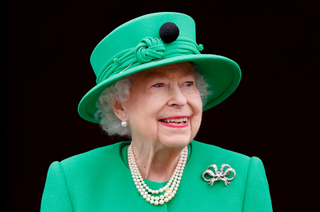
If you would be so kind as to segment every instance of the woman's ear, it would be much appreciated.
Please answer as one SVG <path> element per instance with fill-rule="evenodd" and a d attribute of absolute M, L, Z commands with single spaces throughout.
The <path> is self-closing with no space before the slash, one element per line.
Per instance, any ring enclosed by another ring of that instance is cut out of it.
<path fill-rule="evenodd" d="M 113 107 L 113 110 L 115 114 L 120 120 L 124 120 L 126 119 L 126 115 L 124 110 L 122 106 L 122 103 L 120 103 L 117 101 L 115 101 L 115 102 L 112 107 Z"/>

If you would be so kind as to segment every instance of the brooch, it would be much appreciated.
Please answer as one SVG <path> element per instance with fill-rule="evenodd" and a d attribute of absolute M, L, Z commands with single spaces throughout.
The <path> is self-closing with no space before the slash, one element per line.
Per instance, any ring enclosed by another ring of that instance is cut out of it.
<path fill-rule="evenodd" d="M 227 164 L 222 164 L 220 168 L 220 171 L 218 171 L 218 169 L 217 165 L 214 164 L 209 166 L 208 167 L 202 174 L 202 178 L 207 182 L 209 182 L 210 187 L 211 186 L 213 185 L 215 181 L 221 180 L 224 181 L 226 186 L 231 183 L 229 181 L 233 180 L 235 178 L 236 174 L 235 170 L 232 168 Z M 205 178 L 205 176 L 206 174 L 212 177 L 213 178 L 209 179 Z M 233 171 L 233 176 L 230 178 L 226 177 L 232 173 Z M 210 168 L 211 166 L 214 170 L 213 172 Z"/>

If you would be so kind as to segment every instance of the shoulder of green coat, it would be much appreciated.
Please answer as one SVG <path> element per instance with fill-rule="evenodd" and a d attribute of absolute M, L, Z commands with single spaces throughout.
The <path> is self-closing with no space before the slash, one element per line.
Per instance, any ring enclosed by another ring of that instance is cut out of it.
<path fill-rule="evenodd" d="M 232 163 L 249 164 L 251 158 L 243 154 L 232 151 L 213 145 L 200 142 L 196 141 L 192 141 L 191 146 L 192 144 L 192 151 L 197 154 L 197 155 L 216 160 L 221 161 L 221 163 Z"/>
<path fill-rule="evenodd" d="M 127 142 L 119 142 L 117 143 L 98 148 L 67 158 L 61 161 L 63 168 L 71 166 L 84 165 L 89 165 L 92 163 L 97 163 L 100 161 L 106 163 L 105 159 L 107 158 L 111 158 L 115 155 L 119 155 L 120 147 L 126 143 Z"/>

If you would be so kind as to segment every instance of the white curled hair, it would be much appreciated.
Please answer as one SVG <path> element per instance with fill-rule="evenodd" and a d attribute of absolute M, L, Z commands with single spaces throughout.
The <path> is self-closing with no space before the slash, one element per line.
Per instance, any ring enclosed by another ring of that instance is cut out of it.
<path fill-rule="evenodd" d="M 118 103 L 122 103 L 128 100 L 130 96 L 131 82 L 133 78 L 131 75 L 127 77 L 122 79 L 116 82 L 112 85 L 107 88 L 102 92 L 97 101 L 96 105 L 98 109 L 94 116 L 96 120 L 100 120 L 100 125 L 105 132 L 110 136 L 116 135 L 121 136 L 126 136 L 130 137 L 131 133 L 129 125 L 126 127 L 121 127 L 121 121 L 115 114 L 113 110 L 113 104 L 117 101 Z M 197 71 L 195 71 L 195 82 L 196 86 L 199 91 L 201 96 L 202 104 L 205 105 L 208 96 L 211 95 L 211 91 L 209 89 L 209 84 L 205 81 L 203 76 Z"/>

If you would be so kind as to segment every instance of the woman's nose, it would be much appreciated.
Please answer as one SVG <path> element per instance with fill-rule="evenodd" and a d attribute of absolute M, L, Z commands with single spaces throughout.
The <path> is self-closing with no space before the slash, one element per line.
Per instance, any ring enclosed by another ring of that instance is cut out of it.
<path fill-rule="evenodd" d="M 183 93 L 181 91 L 180 87 L 177 85 L 170 88 L 170 98 L 168 102 L 168 105 L 171 106 L 180 107 L 185 105 L 186 103 L 187 105 L 187 100 Z"/>

